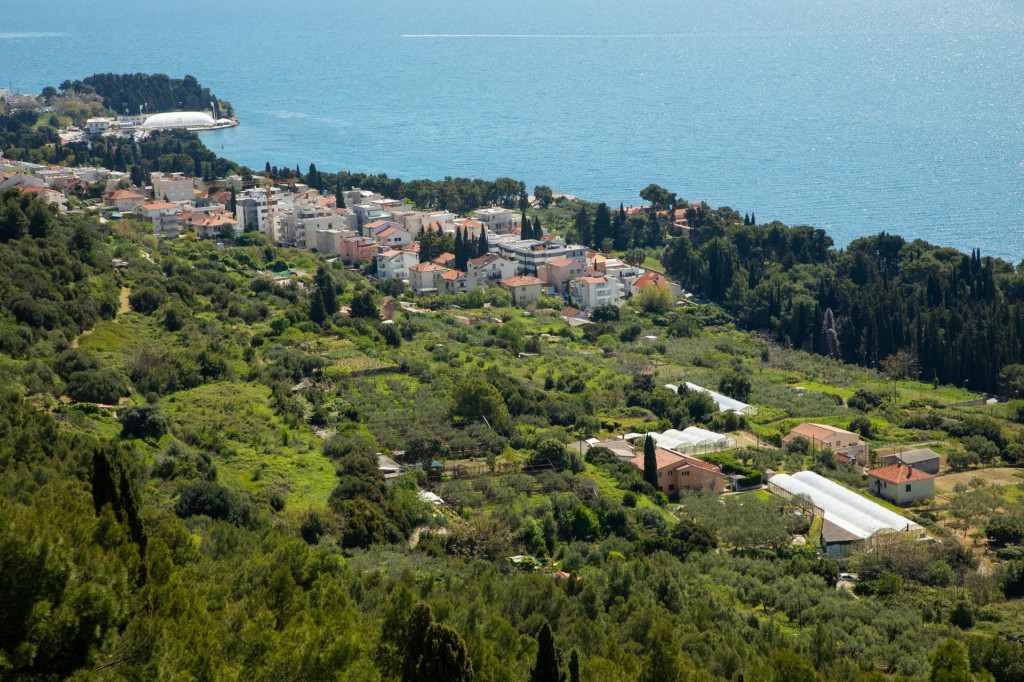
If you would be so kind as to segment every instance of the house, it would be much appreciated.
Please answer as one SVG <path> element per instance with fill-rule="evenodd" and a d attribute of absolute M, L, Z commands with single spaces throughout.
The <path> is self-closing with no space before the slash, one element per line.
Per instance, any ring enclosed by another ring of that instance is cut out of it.
<path fill-rule="evenodd" d="M 34 195 L 43 201 L 57 206 L 61 212 L 67 211 L 67 199 L 63 193 L 49 188 L 21 185 L 16 188 L 22 194 L 29 194 Z"/>
<path fill-rule="evenodd" d="M 402 246 L 411 243 L 413 240 L 411 234 L 402 228 L 393 225 L 377 232 L 373 237 L 375 241 L 382 245 L 393 248 Z"/>
<path fill-rule="evenodd" d="M 881 458 L 882 465 L 887 466 L 895 464 L 904 464 L 929 474 L 938 474 L 940 469 L 940 455 L 929 449 L 925 448 L 912 450 L 905 452 L 886 455 Z"/>
<path fill-rule="evenodd" d="M 338 245 L 338 254 L 340 259 L 345 263 L 349 265 L 353 265 L 363 261 L 371 261 L 374 255 L 379 249 L 379 245 L 371 239 L 359 236 L 349 236 L 341 239 Z"/>
<path fill-rule="evenodd" d="M 184 201 L 191 201 L 195 196 L 195 189 L 193 179 L 180 173 L 165 174 L 153 173 L 151 179 L 154 199 L 171 202 Z"/>
<path fill-rule="evenodd" d="M 899 505 L 923 499 L 933 498 L 935 494 L 934 483 L 935 475 L 923 472 L 908 465 L 900 463 L 865 471 L 868 478 L 868 490 L 877 496 Z"/>
<path fill-rule="evenodd" d="M 146 202 L 146 196 L 127 189 L 119 189 L 109 194 L 104 197 L 104 206 L 108 208 L 112 208 L 122 213 L 133 212 L 138 205 Z"/>
<path fill-rule="evenodd" d="M 438 289 L 436 280 L 442 274 L 448 271 L 448 268 L 434 263 L 424 262 L 409 268 L 409 283 L 412 289 L 418 293 L 436 293 Z"/>
<path fill-rule="evenodd" d="M 659 490 L 668 496 L 677 495 L 680 490 L 709 490 L 719 493 L 725 492 L 725 477 L 720 466 L 662 448 L 656 448 L 657 474 Z M 644 469 L 644 455 L 640 454 L 629 461 L 643 472 Z"/>
<path fill-rule="evenodd" d="M 570 258 L 563 256 L 559 256 L 537 266 L 537 274 L 548 286 L 553 287 L 557 293 L 564 293 L 569 290 L 570 282 L 587 274 L 586 260 L 582 258 Z"/>
<path fill-rule="evenodd" d="M 864 466 L 868 461 L 868 445 L 856 434 L 840 428 L 814 423 L 803 423 L 795 427 L 783 439 L 783 443 L 788 443 L 798 437 L 802 437 L 810 442 L 812 449 L 824 449 L 831 450 L 834 454 L 851 458 L 858 464 Z"/>
<path fill-rule="evenodd" d="M 180 227 L 180 219 L 181 209 L 175 204 L 163 201 L 151 201 L 139 205 L 135 210 L 140 219 L 150 222 L 153 226 L 155 234 L 166 232 L 177 232 Z"/>
<path fill-rule="evenodd" d="M 500 285 L 508 291 L 512 296 L 514 305 L 525 305 L 533 301 L 537 301 L 540 297 L 542 293 L 543 281 L 537 278 L 530 276 L 518 276 L 509 278 L 500 281 Z"/>
<path fill-rule="evenodd" d="M 366 237 L 375 239 L 379 233 L 391 228 L 396 228 L 401 229 L 400 225 L 389 220 L 381 219 L 363 223 L 362 230 L 362 234 Z"/>
<path fill-rule="evenodd" d="M 629 289 L 632 295 L 637 296 L 647 288 L 652 286 L 658 288 L 668 289 L 674 297 L 678 296 L 681 292 L 681 287 L 670 282 L 665 276 L 658 272 L 652 270 L 648 270 L 631 284 Z"/>
<path fill-rule="evenodd" d="M 482 256 L 469 260 L 467 264 L 467 272 L 482 282 L 493 282 L 511 278 L 515 276 L 516 266 L 512 261 L 495 253 L 487 253 Z"/>
<path fill-rule="evenodd" d="M 444 267 L 454 267 L 454 265 L 456 258 L 454 254 L 450 252 L 443 252 L 430 261 Z"/>
<path fill-rule="evenodd" d="M 469 291 L 477 287 L 477 279 L 465 272 L 453 269 L 450 269 L 440 275 L 436 280 L 438 292 L 445 294 L 454 294 Z"/>
<path fill-rule="evenodd" d="M 583 309 L 588 310 L 599 306 L 608 305 L 618 306 L 622 305 L 621 284 L 616 280 L 601 276 L 588 276 L 579 278 L 571 283 L 570 296 L 573 302 Z"/>
<path fill-rule="evenodd" d="M 197 214 L 189 221 L 189 225 L 193 228 L 197 237 L 209 239 L 216 239 L 229 230 L 234 234 L 240 234 L 242 229 L 237 220 L 227 212 L 216 212 L 208 214 Z"/>
<path fill-rule="evenodd" d="M 561 238 L 547 235 L 542 240 L 504 240 L 496 239 L 492 242 L 500 254 L 516 263 L 518 267 L 527 274 L 536 274 L 540 265 L 546 264 L 560 257 L 581 261 L 585 263 L 586 248 L 580 245 L 568 245 Z"/>
<path fill-rule="evenodd" d="M 375 254 L 374 259 L 377 270 L 377 278 L 382 279 L 409 279 L 409 269 L 420 262 L 417 254 L 410 252 L 392 249 L 388 250 Z"/>
<path fill-rule="evenodd" d="M 521 226 L 521 215 L 509 209 L 498 207 L 481 209 L 476 211 L 476 220 L 483 224 L 489 231 L 498 234 L 505 234 Z"/>

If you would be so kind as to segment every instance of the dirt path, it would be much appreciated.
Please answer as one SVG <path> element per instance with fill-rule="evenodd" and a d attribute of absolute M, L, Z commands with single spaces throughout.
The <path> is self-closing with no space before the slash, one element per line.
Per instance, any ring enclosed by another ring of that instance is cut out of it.
<path fill-rule="evenodd" d="M 423 532 L 429 531 L 439 535 L 447 535 L 449 531 L 447 528 L 432 528 L 426 525 L 415 528 L 411 534 L 409 540 L 409 544 L 410 548 L 414 548 L 417 546 Z"/>
<path fill-rule="evenodd" d="M 119 306 L 114 321 L 117 322 L 117 317 L 131 311 L 129 298 L 131 290 L 127 287 L 122 287 L 119 296 Z M 78 348 L 82 338 L 93 333 L 93 329 L 89 329 L 81 332 L 81 334 L 73 339 L 71 345 L 72 348 Z"/>

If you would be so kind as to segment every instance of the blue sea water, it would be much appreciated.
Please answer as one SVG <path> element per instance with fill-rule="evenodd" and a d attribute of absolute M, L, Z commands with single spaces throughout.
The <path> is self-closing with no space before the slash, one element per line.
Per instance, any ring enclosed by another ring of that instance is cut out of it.
<path fill-rule="evenodd" d="M 599 201 L 639 203 L 638 190 L 654 181 L 684 197 L 755 213 L 760 223 L 772 219 L 826 228 L 839 245 L 882 230 L 1020 261 L 1024 256 L 1024 7 L 1020 2 L 933 0 L 563 0 L 559 2 L 476 0 L 310 0 L 305 3 L 245 2 L 70 0 L 0 1 L 0 83 L 29 91 L 98 72 L 161 72 L 180 77 L 188 73 L 234 104 L 243 125 L 203 136 L 219 154 L 254 167 L 271 164 L 386 173 L 400 177 L 514 177 Z"/>

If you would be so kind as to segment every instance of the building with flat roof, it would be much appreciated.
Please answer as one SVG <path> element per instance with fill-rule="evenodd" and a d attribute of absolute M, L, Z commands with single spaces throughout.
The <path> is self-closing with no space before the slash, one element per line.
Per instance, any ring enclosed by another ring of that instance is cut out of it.
<path fill-rule="evenodd" d="M 881 458 L 882 465 L 887 466 L 895 464 L 905 464 L 923 472 L 931 474 L 938 474 L 940 469 L 940 455 L 929 449 L 928 448 L 910 450 L 905 452 L 886 455 Z"/>

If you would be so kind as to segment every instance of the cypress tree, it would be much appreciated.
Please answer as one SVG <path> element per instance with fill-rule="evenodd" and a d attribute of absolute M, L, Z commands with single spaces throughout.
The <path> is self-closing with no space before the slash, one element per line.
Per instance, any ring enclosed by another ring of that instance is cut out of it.
<path fill-rule="evenodd" d="M 328 315 L 334 315 L 338 310 L 338 303 L 334 283 L 326 267 L 320 265 L 315 278 L 315 284 L 316 290 L 322 300 L 325 310 Z"/>
<path fill-rule="evenodd" d="M 576 236 L 582 245 L 589 246 L 593 241 L 593 236 L 592 225 L 584 207 L 582 205 L 574 217 L 573 226 Z"/>
<path fill-rule="evenodd" d="M 542 230 L 540 217 L 539 216 L 534 219 L 531 232 L 533 239 L 540 240 L 543 236 L 543 230 Z"/>
<path fill-rule="evenodd" d="M 535 665 L 531 673 L 530 682 L 560 682 L 560 677 L 556 652 L 552 634 L 548 624 L 544 623 L 538 634 L 538 647 Z"/>
<path fill-rule="evenodd" d="M 327 320 L 327 311 L 324 302 L 324 298 L 320 290 L 314 290 L 311 296 L 309 318 L 318 325 L 322 325 Z"/>
<path fill-rule="evenodd" d="M 478 243 L 477 254 L 477 258 L 487 254 L 489 251 L 489 245 L 487 237 L 486 228 L 483 228 L 481 232 L 480 239 Z"/>
<path fill-rule="evenodd" d="M 569 665 L 569 682 L 580 682 L 581 679 L 580 674 L 580 670 L 579 655 L 577 649 L 572 649 Z M 572 580 L 576 580 L 573 576 Z"/>
<path fill-rule="evenodd" d="M 404 644 L 404 653 L 401 678 L 402 682 L 413 682 L 419 679 L 417 670 L 426 651 L 428 630 L 434 621 L 430 606 L 423 601 L 414 606 L 406 623 L 406 636 Z"/>
<path fill-rule="evenodd" d="M 615 250 L 623 250 L 628 248 L 628 235 L 626 231 L 626 216 L 623 205 L 620 202 L 620 208 L 615 214 L 612 225 L 612 237 Z"/>
<path fill-rule="evenodd" d="M 231 194 L 230 203 L 229 207 L 232 214 L 235 215 L 237 208 L 237 197 L 235 187 L 231 187 Z"/>
<path fill-rule="evenodd" d="M 463 233 L 464 235 L 463 229 L 460 227 L 456 229 L 454 247 L 455 263 L 456 269 L 461 269 L 459 264 L 462 262 L 465 254 L 465 243 Z"/>
<path fill-rule="evenodd" d="M 612 237 L 612 223 L 610 213 L 606 204 L 600 203 L 597 208 L 593 225 L 593 244 L 595 249 L 602 250 L 604 240 Z"/>
<path fill-rule="evenodd" d="M 336 194 L 336 207 L 340 209 L 341 208 L 345 208 L 346 206 L 343 194 L 343 188 L 340 176 L 340 174 L 336 181 L 335 196 Z"/>
<path fill-rule="evenodd" d="M 658 483 L 655 439 L 648 435 L 644 442 L 644 457 L 643 476 L 645 481 L 649 483 L 657 489 L 659 488 Z"/>

